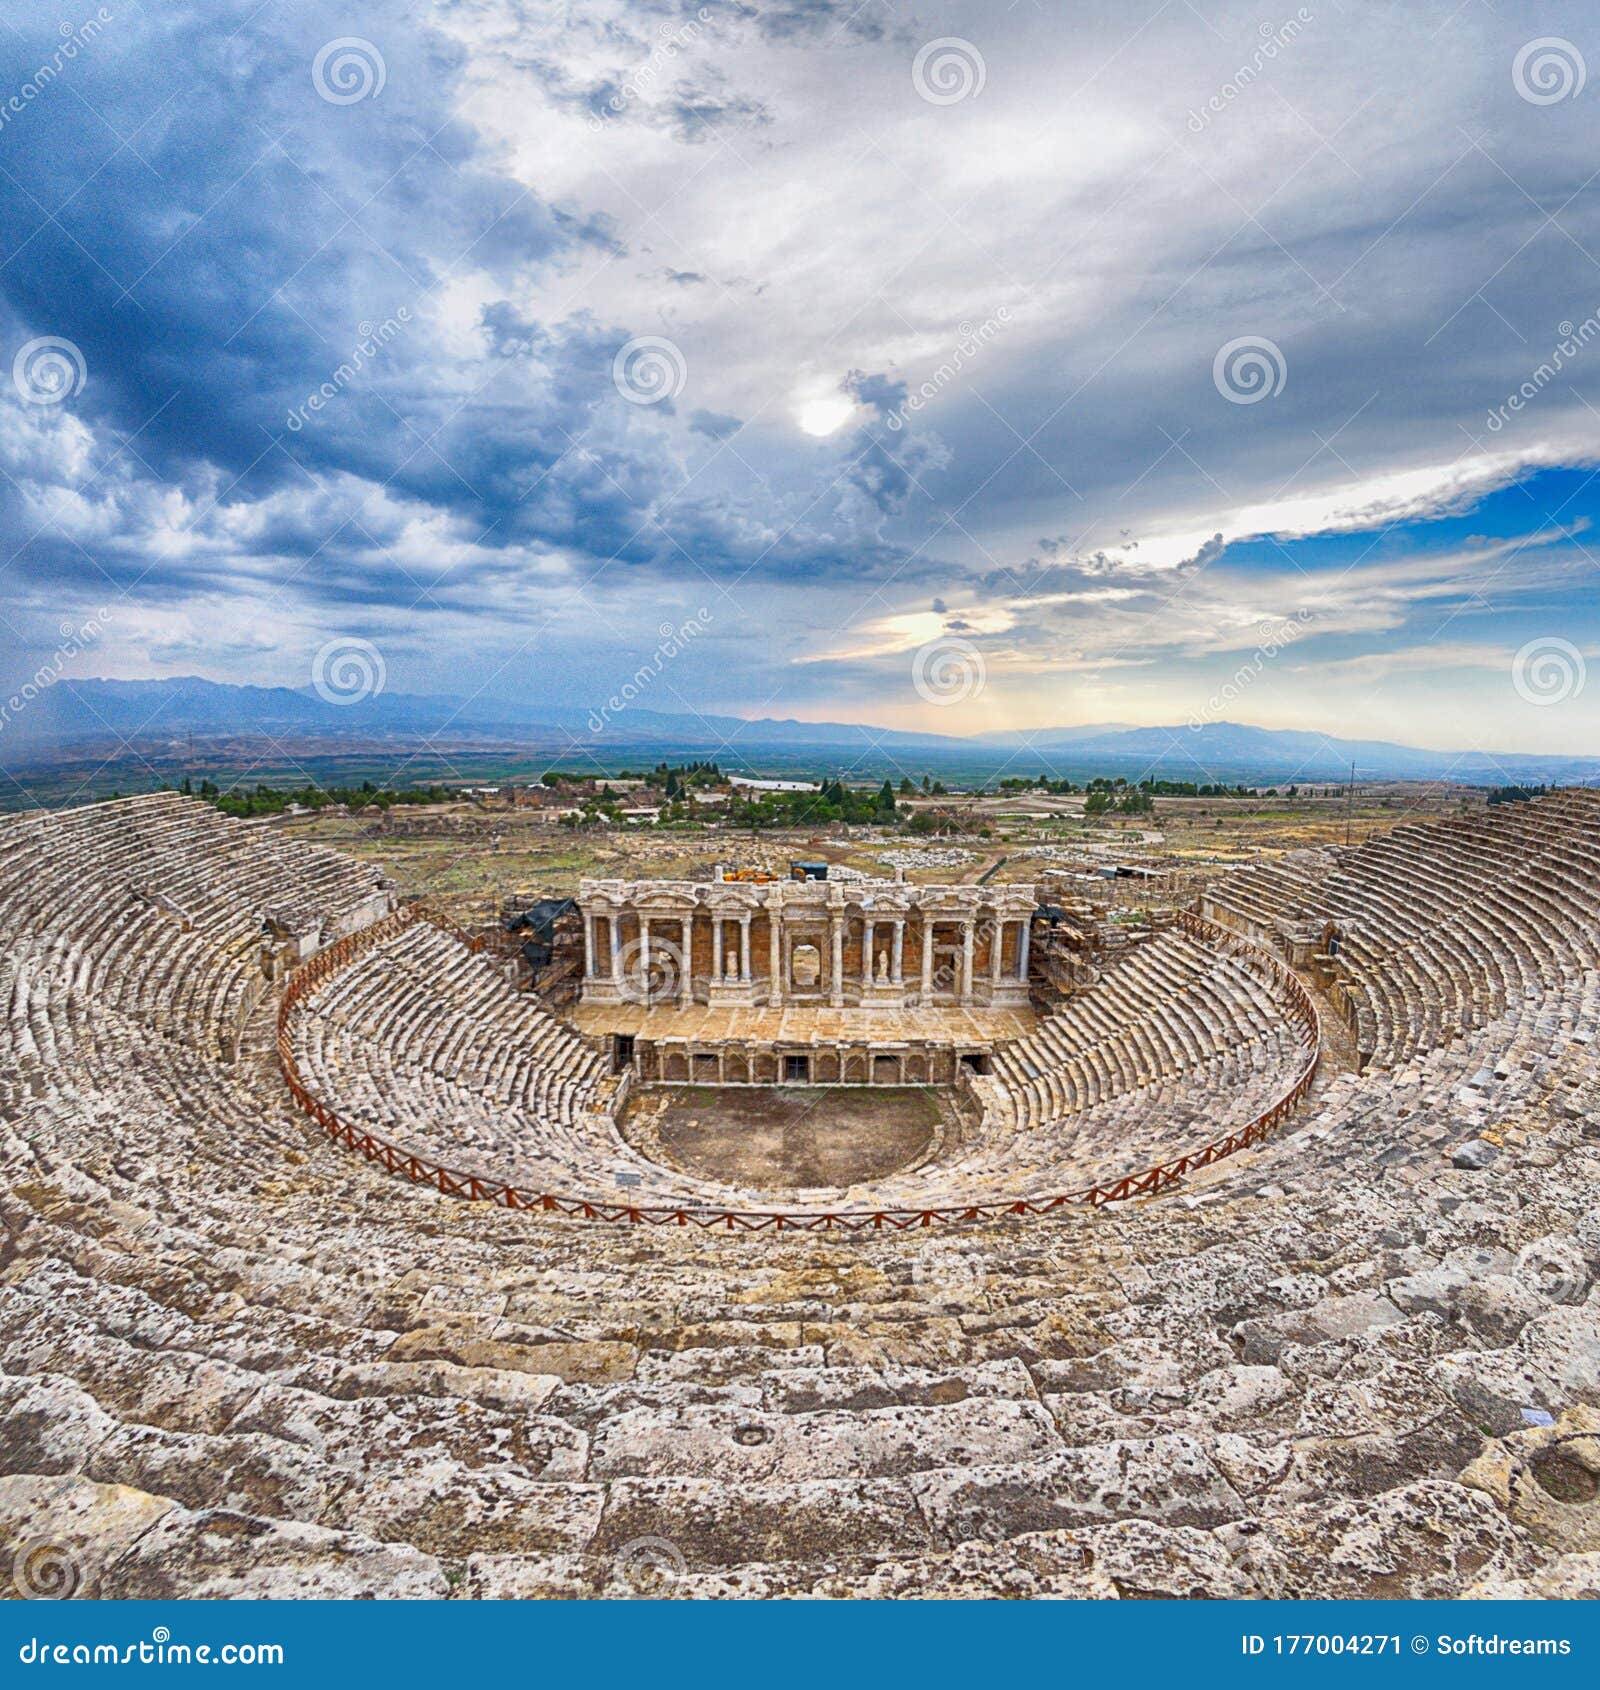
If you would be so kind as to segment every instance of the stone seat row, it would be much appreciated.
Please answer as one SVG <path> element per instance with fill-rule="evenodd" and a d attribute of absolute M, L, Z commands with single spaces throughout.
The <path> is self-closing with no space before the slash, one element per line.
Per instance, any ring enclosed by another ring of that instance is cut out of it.
<path fill-rule="evenodd" d="M 1337 1532 L 1320 1491 L 1360 1499 L 1360 1530 L 1401 1546 L 1410 1506 L 1487 1540 L 1491 1565 L 1526 1578 L 1540 1563 L 1536 1539 L 1455 1478 L 1477 1452 L 1483 1383 L 1505 1364 L 1549 1381 L 1528 1388 L 1559 1406 L 1564 1303 L 1546 1303 L 1504 1351 L 1469 1326 L 1441 1345 L 1437 1316 L 1392 1305 L 1383 1346 L 1279 1336 L 1273 1322 L 1306 1321 L 1274 1274 L 1320 1223 L 1341 1241 L 1319 1272 L 1337 1276 L 1396 1221 L 1441 1251 L 1463 1232 L 1405 1188 L 1361 1211 L 1345 1182 L 1317 1178 L 1318 1145 L 1349 1144 L 1372 1085 L 1351 1077 L 1339 1109 L 1262 1156 L 1251 1176 L 1306 1188 L 1285 1205 L 1225 1192 L 1199 1209 L 1066 1218 L 1068 1239 L 987 1227 L 935 1247 L 896 1240 L 822 1254 L 804 1287 L 752 1303 L 748 1291 L 818 1248 L 802 1242 L 733 1257 L 658 1252 L 651 1289 L 590 1229 L 576 1261 L 558 1229 L 503 1216 L 497 1314 L 453 1314 L 454 1332 L 518 1332 L 559 1366 L 635 1327 L 640 1298 L 682 1311 L 632 1363 L 632 1377 L 605 1384 L 440 1360 L 355 1310 L 392 1308 L 404 1229 L 377 1246 L 375 1283 L 334 1319 L 295 1310 L 320 1299 L 319 1272 L 286 1253 L 280 1280 L 262 1273 L 250 1305 L 226 1307 L 134 1255 L 119 1268 L 95 1234 L 12 1207 L 33 1239 L 0 1293 L 8 1454 L 17 1473 L 49 1472 L 73 1494 L 121 1484 L 197 1516 L 227 1506 L 262 1521 L 273 1544 L 290 1522 L 322 1529 L 321 1577 L 376 1578 L 408 1554 L 439 1567 L 475 1566 L 453 1589 L 536 1588 L 563 1576 L 609 1580 L 608 1557 L 648 1527 L 680 1547 L 686 1586 L 751 1567 L 752 1588 L 815 1589 L 826 1575 L 859 1589 L 892 1562 L 933 1578 L 936 1559 L 979 1537 L 1015 1574 L 1023 1538 L 1052 1524 L 1114 1556 L 1116 1521 L 1137 1516 L 1142 1545 L 1110 1563 L 1132 1588 L 1160 1588 L 1158 1567 L 1181 1549 L 1186 1577 L 1213 1591 L 1272 1589 L 1265 1567 L 1222 1548 L 1241 1519 L 1283 1553 L 1299 1532 Z M 1122 1259 L 1121 1280 L 1141 1300 L 1104 1307 L 1096 1361 L 1041 1350 L 1040 1309 L 1081 1300 L 1089 1231 Z M 436 1209 L 435 1262 L 413 1296 L 457 1285 L 463 1307 L 482 1306 L 484 1264 L 464 1205 Z M 941 1365 L 847 1361 L 852 1345 L 893 1309 L 896 1346 L 923 1353 L 940 1321 L 966 1328 L 963 1354 Z M 755 1347 L 683 1347 L 684 1319 L 740 1322 Z M 1325 1547 L 1295 1573 L 1297 1590 L 1349 1592 Z M 1348 1440 L 1354 1404 L 1415 1402 L 1410 1413 Z M 1388 1578 L 1431 1591 L 1431 1562 L 1390 1553 Z M 164 1543 L 169 1568 L 199 1552 L 185 1520 Z M 305 1236 L 336 1225 L 331 1204 L 307 1202 Z M 526 1323 L 546 1307 L 573 1338 L 556 1341 Z M 1211 1325 L 1244 1323 L 1248 1362 Z M 427 1335 L 429 1314 L 416 1304 L 401 1334 Z M 1357 1370 L 1328 1383 L 1329 1351 Z M 414 1208 L 417 1195 L 393 1186 L 373 1192 Z M 1481 1219 L 1457 1249 L 1483 1251 Z M 758 1546 L 776 1529 L 785 1548 L 774 1559 Z M 1414 1125 L 1395 1142 L 1420 1147 L 1428 1132 Z M 827 1553 L 807 1533 L 827 1515 Z M 1330 1310 L 1353 1294 L 1329 1287 Z"/>
<path fill-rule="evenodd" d="M 1290 876 L 1278 865 L 1253 866 L 1208 888 L 1206 907 L 1266 938 L 1286 944 L 1295 929 L 1326 922 L 1339 931 L 1334 997 L 1348 1008 L 1363 1056 L 1385 1069 L 1402 1065 L 1421 1052 L 1500 1015 L 1521 995 L 1593 965 L 1600 955 L 1592 914 L 1600 880 L 1600 795 L 1584 792 L 1491 809 L 1486 817 L 1411 823 L 1353 849 L 1304 860 Z M 1322 867 L 1320 882 L 1303 871 Z"/>
<path fill-rule="evenodd" d="M 185 1011 L 153 1036 L 131 974 L 168 954 L 165 928 L 141 921 L 108 975 L 35 914 L 9 931 L 0 982 L 0 1534 L 68 1545 L 92 1595 L 295 1594 L 485 1596 L 631 1594 L 628 1544 L 664 1538 L 683 1561 L 672 1595 L 1594 1596 L 1586 1504 L 1541 1489 L 1540 1440 L 1600 1426 L 1593 1353 L 1600 1261 L 1600 973 L 1533 945 L 1502 975 L 1503 1011 L 1379 1072 L 1338 1074 L 1275 1138 L 1152 1202 L 900 1234 L 741 1237 L 567 1222 L 447 1200 L 354 1158 L 286 1107 L 272 1064 L 274 1005 L 258 1005 L 229 1067 Z M 1064 1169 L 1076 1134 L 1155 1119 L 1126 1093 L 1029 1136 Z M 1163 1082 L 1169 1108 L 1203 1107 L 1198 1069 Z M 1454 1167 L 1451 1153 L 1472 1133 L 1499 1147 L 1487 1166 Z M 1250 1086 L 1249 1044 L 1224 1052 L 1228 1086 Z M 1457 970 L 1494 928 L 1452 936 Z M 462 970 L 450 996 L 475 1002 L 475 974 Z M 29 1083 L 4 1091 L 16 1055 Z"/>

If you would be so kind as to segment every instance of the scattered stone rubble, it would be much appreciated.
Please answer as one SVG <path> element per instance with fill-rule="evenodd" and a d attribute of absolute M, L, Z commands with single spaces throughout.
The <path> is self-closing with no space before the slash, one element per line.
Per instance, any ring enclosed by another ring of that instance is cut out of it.
<path fill-rule="evenodd" d="M 974 860 L 974 852 L 960 848 L 930 848 L 904 848 L 881 853 L 879 860 L 903 871 L 933 868 L 959 867 Z"/>

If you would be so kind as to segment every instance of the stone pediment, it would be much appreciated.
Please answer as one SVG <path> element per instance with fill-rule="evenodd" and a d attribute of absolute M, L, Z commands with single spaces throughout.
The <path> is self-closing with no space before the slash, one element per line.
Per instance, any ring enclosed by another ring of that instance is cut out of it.
<path fill-rule="evenodd" d="M 701 907 L 698 899 L 692 895 L 673 890 L 662 889 L 647 892 L 629 901 L 632 908 L 644 915 L 679 916 L 688 916 L 693 914 Z"/>

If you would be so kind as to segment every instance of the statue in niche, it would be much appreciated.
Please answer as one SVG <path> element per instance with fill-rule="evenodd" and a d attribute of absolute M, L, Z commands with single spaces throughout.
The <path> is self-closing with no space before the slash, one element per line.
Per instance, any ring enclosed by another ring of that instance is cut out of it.
<path fill-rule="evenodd" d="M 878 954 L 877 977 L 877 983 L 881 985 L 889 984 L 887 952 L 881 950 Z"/>

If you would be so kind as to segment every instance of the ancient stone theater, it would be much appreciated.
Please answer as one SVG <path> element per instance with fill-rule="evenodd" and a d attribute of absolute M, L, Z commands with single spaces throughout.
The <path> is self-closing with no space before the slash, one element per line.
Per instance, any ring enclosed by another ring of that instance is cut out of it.
<path fill-rule="evenodd" d="M 181 1596 L 1595 1596 L 1600 1523 L 1600 795 L 1577 791 L 1408 823 L 1350 847 L 1282 852 L 1130 913 L 1095 902 L 1046 870 L 1034 885 L 587 880 L 552 929 L 574 959 L 568 996 L 529 987 L 482 933 L 466 933 L 353 858 L 166 793 L 0 819 L 0 1539 L 19 1577 L 71 1596 Z"/>

